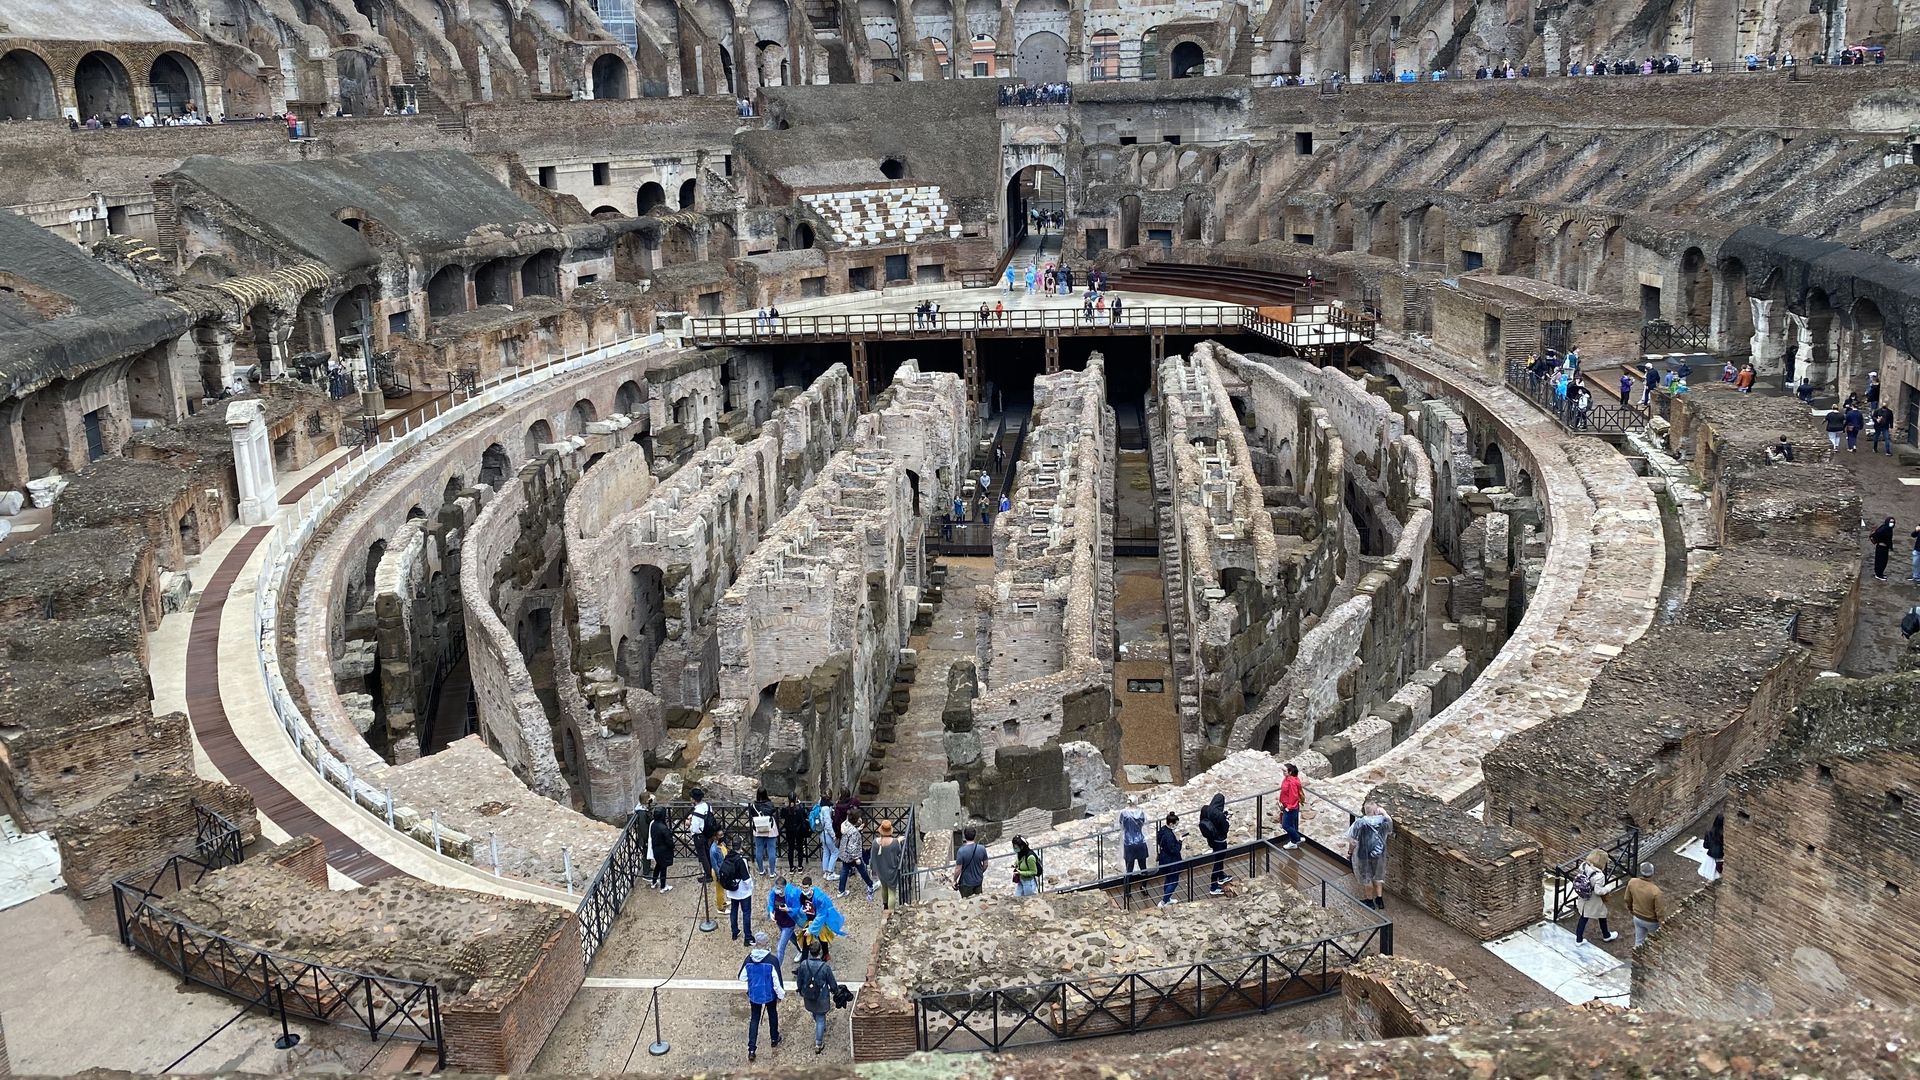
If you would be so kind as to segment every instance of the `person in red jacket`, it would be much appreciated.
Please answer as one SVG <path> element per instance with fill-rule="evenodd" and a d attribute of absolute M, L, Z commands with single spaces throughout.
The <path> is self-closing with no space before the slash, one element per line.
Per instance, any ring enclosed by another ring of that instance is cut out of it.
<path fill-rule="evenodd" d="M 1296 764 L 1288 763 L 1285 768 L 1286 774 L 1278 791 L 1282 813 L 1282 826 L 1287 839 L 1283 846 L 1287 849 L 1297 848 L 1302 841 L 1299 826 L 1300 811 L 1303 800 L 1303 786 Z"/>

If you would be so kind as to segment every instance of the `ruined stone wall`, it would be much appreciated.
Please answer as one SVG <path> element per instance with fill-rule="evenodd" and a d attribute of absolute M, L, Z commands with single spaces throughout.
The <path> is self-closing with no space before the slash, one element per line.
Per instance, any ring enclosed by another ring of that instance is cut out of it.
<path fill-rule="evenodd" d="M 963 799 L 1001 806 L 1064 809 L 1071 797 L 1063 771 L 1046 778 L 1046 791 L 1020 785 L 1019 794 L 989 795 L 985 789 L 1016 778 L 1024 769 L 998 770 L 997 755 L 1002 747 L 1050 745 L 1077 739 L 1093 742 L 1110 765 L 1118 760 L 1120 736 L 1112 702 L 1113 599 L 1111 575 L 1114 421 L 1106 399 L 1105 361 L 1095 352 L 1085 369 L 1035 378 L 1033 408 L 1009 510 L 994 520 L 995 571 L 991 584 L 976 589 L 977 646 L 984 683 L 973 705 L 973 740 L 963 740 L 962 761 L 948 760 L 963 779 Z"/>
<path fill-rule="evenodd" d="M 71 815 L 59 826 L 60 872 L 69 889 L 85 899 L 106 895 L 115 881 L 156 869 L 173 855 L 194 853 L 198 850 L 197 805 L 217 813 L 239 829 L 242 844 L 257 840 L 260 830 L 252 798 L 247 789 L 178 772 L 147 775 L 82 812 Z"/>
<path fill-rule="evenodd" d="M 1539 921 L 1541 914 L 1541 882 L 1549 864 L 1541 844 L 1518 830 L 1480 820 L 1410 788 L 1385 784 L 1370 793 L 1394 819 L 1394 831 L 1388 842 L 1388 886 L 1450 926 L 1480 940 L 1490 940 Z"/>
<path fill-rule="evenodd" d="M 1713 478 L 1723 546 L 1716 560 L 1694 581 L 1678 619 L 1660 626 L 1610 661 L 1579 709 L 1562 720 L 1511 737 L 1485 759 L 1488 814 L 1513 812 L 1513 823 L 1545 842 L 1555 860 L 1610 842 L 1630 823 L 1642 832 L 1642 846 L 1668 838 L 1722 797 L 1727 776 L 1757 761 L 1783 729 L 1792 708 L 1826 657 L 1844 653 L 1857 586 L 1859 495 L 1851 474 L 1835 462 L 1800 407 L 1786 401 L 1762 403 L 1725 387 L 1707 386 L 1685 404 L 1696 414 L 1683 425 L 1697 447 L 1713 447 L 1695 458 L 1719 466 Z M 1761 451 L 1784 430 L 1806 449 L 1791 466 L 1768 466 Z"/>
<path fill-rule="evenodd" d="M 1342 976 L 1341 986 L 1346 1038 L 1358 1040 L 1415 1038 L 1492 1024 L 1493 1016 L 1449 970 L 1403 956 L 1374 955 L 1348 966 Z"/>
<path fill-rule="evenodd" d="M 1763 762 L 1727 781 L 1724 876 L 1670 908 L 1668 919 L 1635 957 L 1633 999 L 1646 1007 L 1721 1020 L 1788 1015 L 1861 1003 L 1901 1001 L 1919 973 L 1910 950 L 1886 947 L 1911 935 L 1915 921 L 1901 894 L 1920 872 L 1920 828 L 1916 828 L 1912 794 L 1920 784 L 1920 755 L 1915 754 L 1915 699 L 1920 677 L 1910 673 L 1863 680 L 1822 679 L 1811 687 Z"/>
<path fill-rule="evenodd" d="M 717 613 L 721 701 L 713 708 L 714 736 L 702 749 L 702 766 L 761 778 L 791 791 L 809 777 L 811 790 L 852 786 L 871 746 L 874 717 L 890 704 L 893 675 L 921 594 L 918 548 L 926 519 L 951 501 L 970 445 L 964 389 L 951 373 L 923 373 L 910 361 L 899 368 L 893 383 L 855 427 L 849 449 L 840 451 L 742 564 Z M 775 721 L 775 691 L 781 680 L 812 673 L 832 660 L 850 669 L 849 713 L 830 728 L 803 729 Z"/>
<path fill-rule="evenodd" d="M 650 768 L 680 766 L 686 740 L 669 740 L 668 728 L 689 728 L 717 685 L 715 606 L 740 565 L 851 430 L 855 405 L 851 381 L 844 368 L 837 365 L 804 391 L 776 394 L 773 414 L 745 444 L 718 437 L 692 460 L 655 486 L 641 447 L 625 447 L 590 469 L 568 500 L 566 593 L 570 611 L 559 688 L 562 712 L 582 734 L 590 771 L 617 740 L 628 760 L 625 784 L 591 784 L 609 812 L 622 812 L 633 804 Z M 764 412 L 758 399 L 741 411 L 750 416 Z"/>

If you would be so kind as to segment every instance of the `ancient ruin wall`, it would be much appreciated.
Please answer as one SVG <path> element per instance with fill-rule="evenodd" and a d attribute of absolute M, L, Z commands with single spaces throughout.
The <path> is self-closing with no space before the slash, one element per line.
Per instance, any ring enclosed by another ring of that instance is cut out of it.
<path fill-rule="evenodd" d="M 1085 369 L 1035 378 L 1033 411 L 1009 511 L 996 515 L 993 532 L 996 565 L 992 583 L 977 588 L 978 650 L 984 684 L 973 703 L 974 728 L 982 753 L 967 777 L 969 803 L 986 795 L 979 788 L 993 785 L 995 755 L 1000 745 L 1043 746 L 1075 739 L 1094 742 L 1110 765 L 1117 760 L 1120 733 L 1113 719 L 1112 678 L 1113 619 L 1110 547 L 1112 541 L 1114 420 L 1106 400 L 1105 359 L 1096 352 Z M 1061 773 L 1057 790 L 1013 808 L 1063 809 L 1071 797 Z"/>
<path fill-rule="evenodd" d="M 702 766 L 761 777 L 784 790 L 851 786 L 870 749 L 874 716 L 887 705 L 892 679 L 923 584 L 909 572 L 920 565 L 917 553 L 926 519 L 951 499 L 970 446 L 964 387 L 951 373 L 923 373 L 910 361 L 899 368 L 893 383 L 856 425 L 849 449 L 839 452 L 745 562 L 718 609 L 721 701 L 712 709 L 713 735 L 702 749 Z M 801 703 L 776 691 L 786 680 L 815 677 L 817 671 L 831 682 L 847 677 L 842 717 L 814 717 L 804 724 L 782 713 Z"/>

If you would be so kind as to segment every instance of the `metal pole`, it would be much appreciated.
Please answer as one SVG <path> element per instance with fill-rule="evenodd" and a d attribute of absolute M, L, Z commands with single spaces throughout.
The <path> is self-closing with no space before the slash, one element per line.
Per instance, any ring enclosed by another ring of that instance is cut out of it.
<path fill-rule="evenodd" d="M 496 876 L 500 876 L 500 860 L 497 837 L 497 833 L 490 831 L 489 834 L 491 855 L 493 866 L 493 871 Z"/>
<path fill-rule="evenodd" d="M 711 900 L 713 889 L 712 883 L 703 879 L 698 883 L 702 894 L 701 919 L 696 928 L 703 933 L 710 933 L 717 930 L 717 921 L 712 917 L 711 906 Z"/>
<path fill-rule="evenodd" d="M 289 1050 L 300 1042 L 301 1035 L 290 1032 L 285 1002 L 285 987 L 275 983 L 274 992 L 278 1000 L 278 1010 L 281 1028 L 281 1034 L 273 1044 L 276 1049 Z"/>
<path fill-rule="evenodd" d="M 667 1054 L 671 1048 L 661 1035 L 658 987 L 653 988 L 652 999 L 652 1008 L 655 1030 L 655 1039 L 648 1049 L 650 1055 L 657 1057 Z"/>

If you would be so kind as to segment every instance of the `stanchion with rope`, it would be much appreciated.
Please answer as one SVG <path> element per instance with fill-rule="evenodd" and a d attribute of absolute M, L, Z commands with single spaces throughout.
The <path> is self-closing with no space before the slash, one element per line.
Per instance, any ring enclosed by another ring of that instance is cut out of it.
<path fill-rule="evenodd" d="M 717 921 L 713 917 L 711 909 L 712 883 L 703 877 L 700 881 L 700 888 L 702 897 L 701 914 L 701 920 L 697 925 L 697 929 L 703 933 L 710 933 L 716 931 L 718 927 Z"/>
<path fill-rule="evenodd" d="M 652 1007 L 655 1031 L 655 1038 L 648 1048 L 650 1055 L 657 1057 L 666 1055 L 672 1049 L 662 1036 L 660 1015 L 658 985 L 652 990 Z"/>

